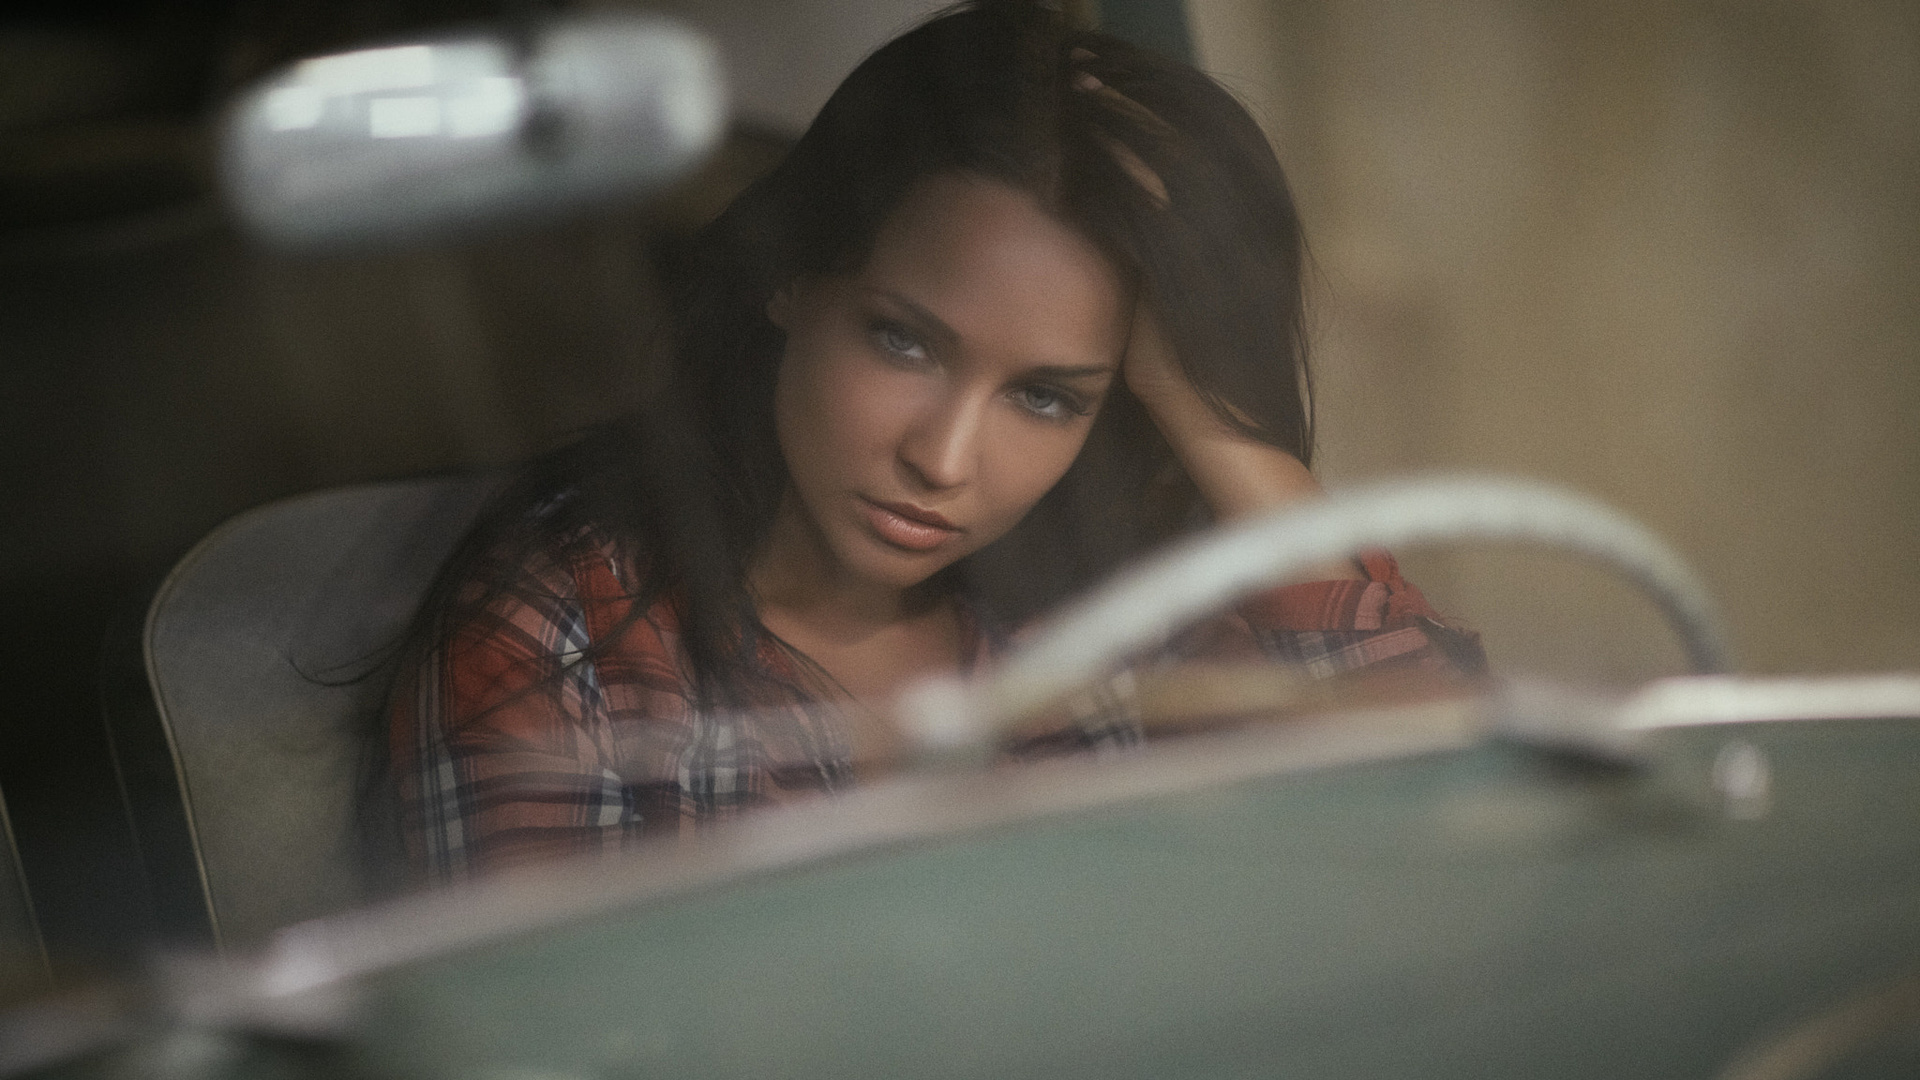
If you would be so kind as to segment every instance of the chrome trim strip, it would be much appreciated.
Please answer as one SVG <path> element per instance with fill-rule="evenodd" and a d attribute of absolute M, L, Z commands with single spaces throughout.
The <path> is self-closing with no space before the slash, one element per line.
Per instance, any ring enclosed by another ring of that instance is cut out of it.
<path fill-rule="evenodd" d="M 1816 677 L 1763 677 L 1720 675 L 1667 678 L 1648 684 L 1621 703 L 1615 717 L 1622 730 L 1640 731 L 1719 724 L 1806 720 L 1827 720 L 1920 717 L 1920 674 L 1884 674 Z"/>
<path fill-rule="evenodd" d="M 1718 613 L 1701 579 L 1673 549 L 1637 522 L 1587 496 L 1544 483 L 1462 473 L 1385 482 L 1282 508 L 1202 532 L 1118 574 L 1115 579 L 1033 628 L 1026 644 L 980 676 L 930 678 L 903 697 L 902 725 L 924 759 L 980 757 L 990 752 L 994 737 L 1093 684 L 1126 660 L 1202 616 L 1217 612 L 1257 590 L 1294 582 L 1307 570 L 1371 548 L 1398 549 L 1437 541 L 1486 540 L 1530 542 L 1597 560 L 1635 585 L 1656 605 L 1679 636 L 1695 672 L 1718 673 L 1733 670 L 1732 651 Z"/>

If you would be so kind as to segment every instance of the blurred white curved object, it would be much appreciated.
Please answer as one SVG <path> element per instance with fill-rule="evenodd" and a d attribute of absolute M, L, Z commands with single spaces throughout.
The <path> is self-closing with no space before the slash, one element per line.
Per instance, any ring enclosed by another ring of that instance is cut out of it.
<path fill-rule="evenodd" d="M 601 15 L 553 20 L 531 33 L 523 52 L 502 37 L 477 33 L 314 58 L 296 64 L 241 95 L 225 117 L 221 138 L 222 182 L 239 219 L 260 238 L 287 245 L 313 247 L 387 241 L 497 221 L 547 216 L 659 187 L 697 165 L 720 138 L 727 120 L 727 94 L 718 53 L 703 36 L 677 21 L 653 15 Z"/>
<path fill-rule="evenodd" d="M 1622 730 L 1651 730 L 1702 725 L 1783 721 L 1878 719 L 1920 717 L 1920 676 L 1906 672 L 1868 675 L 1744 677 L 1724 676 L 1682 677 L 1659 680 L 1646 685 L 1617 706 L 1616 723 Z"/>
<path fill-rule="evenodd" d="M 1372 548 L 1461 540 L 1523 541 L 1542 544 L 1592 558 L 1622 573 L 1650 597 L 1674 626 L 1697 672 L 1725 672 L 1732 662 L 1719 618 L 1700 580 L 1676 554 L 1646 528 L 1590 498 L 1551 485 L 1507 478 L 1463 475 L 1382 483 L 1211 530 L 1130 571 L 1053 619 L 1001 666 L 976 683 L 934 682 L 911 691 L 902 701 L 902 720 L 928 757 L 978 756 L 996 733 L 1083 688 L 1168 635 L 1259 590 L 1295 581 L 1312 568 Z"/>

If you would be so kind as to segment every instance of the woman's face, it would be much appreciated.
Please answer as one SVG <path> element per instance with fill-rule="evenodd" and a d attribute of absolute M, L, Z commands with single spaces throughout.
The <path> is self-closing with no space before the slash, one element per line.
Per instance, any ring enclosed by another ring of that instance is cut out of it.
<path fill-rule="evenodd" d="M 1007 533 L 1060 478 L 1078 453 L 1123 357 L 1129 320 L 1120 277 L 1090 241 L 1044 212 L 1030 196 L 996 181 L 942 174 L 915 185 L 885 223 L 864 268 L 852 276 L 797 281 L 774 298 L 767 313 L 787 334 L 776 390 L 776 429 L 793 485 L 774 537 L 808 545 L 821 571 L 845 582 L 906 589 Z"/>

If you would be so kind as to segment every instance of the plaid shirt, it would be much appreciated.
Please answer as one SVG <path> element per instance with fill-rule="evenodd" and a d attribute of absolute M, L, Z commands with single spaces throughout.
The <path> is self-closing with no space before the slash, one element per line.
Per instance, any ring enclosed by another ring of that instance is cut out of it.
<path fill-rule="evenodd" d="M 480 612 L 452 627 L 440 646 L 398 685 L 388 708 L 392 756 L 410 859 L 425 879 L 443 882 L 511 864 L 570 853 L 617 850 L 644 836 L 687 831 L 751 807 L 846 787 L 854 776 L 836 705 L 805 689 L 810 680 L 789 652 L 771 640 L 758 641 L 754 655 L 765 684 L 750 691 L 752 709 L 718 716 L 693 707 L 673 606 L 659 601 L 591 661 L 578 660 L 591 643 L 608 641 L 632 608 L 626 583 L 636 578 L 607 544 L 584 539 L 523 568 Z M 1323 581 L 1274 589 L 1178 638 L 1163 655 L 1284 658 L 1321 677 L 1377 666 L 1471 669 L 1478 651 L 1473 636 L 1440 624 L 1424 599 L 1383 552 L 1361 559 L 1368 580 Z M 1111 696 L 1066 727 L 1009 749 L 1010 757 L 1127 746 L 1140 741 L 1138 720 Z M 971 629 L 972 656 L 985 659 L 1005 646 Z"/>

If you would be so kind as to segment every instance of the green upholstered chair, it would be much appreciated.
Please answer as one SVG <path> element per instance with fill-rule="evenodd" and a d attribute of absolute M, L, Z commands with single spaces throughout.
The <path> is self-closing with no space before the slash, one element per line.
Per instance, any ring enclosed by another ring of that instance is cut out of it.
<path fill-rule="evenodd" d="M 280 501 L 241 514 L 210 534 L 174 567 L 151 601 L 134 655 L 117 663 L 131 692 L 109 693 L 108 728 L 163 932 L 176 943 L 250 950 L 283 925 L 356 906 L 378 891 L 356 813 L 361 753 L 388 681 L 378 659 L 398 640 L 435 573 L 500 480 L 497 473 L 421 479 L 318 492 Z"/>

